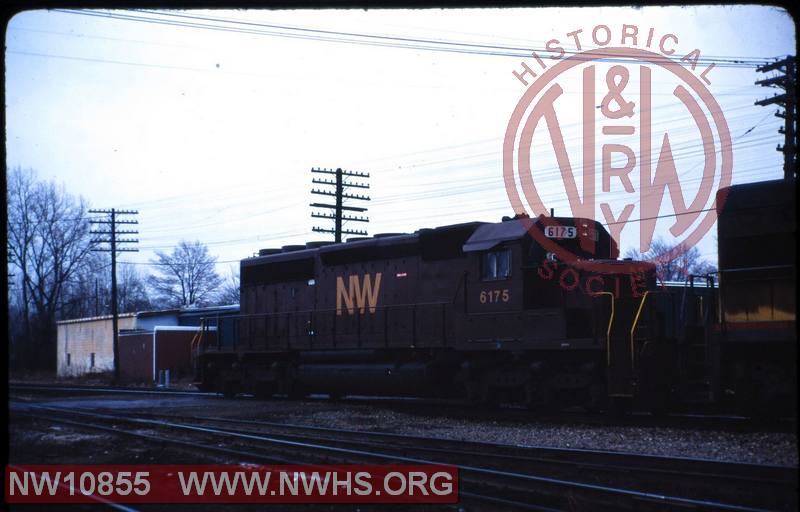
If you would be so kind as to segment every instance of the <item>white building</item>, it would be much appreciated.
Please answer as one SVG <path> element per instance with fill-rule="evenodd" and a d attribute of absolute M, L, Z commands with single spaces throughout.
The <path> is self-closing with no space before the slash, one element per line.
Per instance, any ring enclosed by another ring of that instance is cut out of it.
<path fill-rule="evenodd" d="M 112 327 L 113 319 L 111 315 L 69 320 L 57 322 L 57 373 L 58 377 L 76 376 L 92 373 L 108 371 L 113 371 L 114 364 L 113 351 L 113 331 Z M 134 329 L 136 322 L 136 313 L 118 315 L 118 326 L 120 330 Z"/>
<path fill-rule="evenodd" d="M 113 316 L 107 315 L 95 317 L 67 320 L 57 322 L 57 373 L 59 377 L 77 376 L 93 373 L 112 371 L 114 367 L 113 348 Z M 155 326 L 178 326 L 178 310 L 118 314 L 118 328 L 120 332 L 141 330 L 152 331 Z"/>

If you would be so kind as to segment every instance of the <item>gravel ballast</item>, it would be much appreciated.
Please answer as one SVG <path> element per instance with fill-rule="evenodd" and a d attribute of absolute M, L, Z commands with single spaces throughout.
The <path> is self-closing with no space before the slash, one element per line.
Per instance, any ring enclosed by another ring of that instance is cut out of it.
<path fill-rule="evenodd" d="M 113 409 L 114 413 L 147 413 L 238 418 L 273 422 L 434 437 L 445 439 L 496 443 L 524 446 L 543 446 L 563 448 L 608 450 L 665 456 L 703 458 L 733 462 L 789 466 L 798 466 L 798 453 L 796 423 L 790 423 L 779 429 L 768 426 L 748 425 L 728 428 L 724 423 L 698 426 L 691 421 L 684 422 L 629 419 L 618 422 L 602 420 L 600 415 L 566 414 L 540 419 L 532 415 L 523 420 L 503 409 L 489 412 L 474 413 L 467 407 L 426 405 L 418 407 L 413 401 L 390 401 L 349 399 L 333 401 L 324 398 L 299 401 L 281 399 L 261 401 L 246 397 L 230 400 L 214 397 L 183 395 L 158 396 L 134 395 L 103 395 L 39 398 L 42 402 L 64 407 L 91 410 Z"/>
<path fill-rule="evenodd" d="M 603 425 L 561 424 L 530 422 L 522 425 L 512 422 L 456 419 L 448 417 L 422 416 L 395 411 L 348 406 L 333 410 L 306 402 L 302 412 L 287 415 L 282 421 L 328 427 L 399 433 L 448 439 L 528 446 L 608 450 L 667 456 L 693 457 L 736 462 L 790 466 L 798 466 L 797 434 L 793 432 L 753 432 L 674 428 Z"/>

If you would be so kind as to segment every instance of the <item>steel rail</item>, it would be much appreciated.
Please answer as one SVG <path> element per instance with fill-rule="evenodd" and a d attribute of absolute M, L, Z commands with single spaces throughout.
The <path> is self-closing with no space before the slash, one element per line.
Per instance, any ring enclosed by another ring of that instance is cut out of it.
<path fill-rule="evenodd" d="M 97 424 L 77 421 L 51 416 L 40 415 L 27 411 L 17 411 L 30 417 L 47 421 L 51 423 L 56 423 L 105 432 L 161 443 L 169 443 L 186 449 L 193 453 L 197 453 L 198 449 L 205 451 L 214 452 L 224 455 L 243 457 L 249 460 L 263 461 L 268 464 L 300 464 L 301 462 L 274 455 L 267 455 L 222 447 L 215 444 L 204 444 L 176 439 L 171 439 L 130 430 L 123 429 L 117 426 L 109 427 Z M 557 512 L 561 510 L 503 498 L 460 490 L 458 496 L 477 501 L 492 503 L 527 510 L 533 510 L 541 512 Z M 129 507 L 106 500 L 102 503 L 112 508 L 126 512 L 139 512 Z M 313 468 L 317 466 L 304 464 Z"/>
<path fill-rule="evenodd" d="M 337 428 L 236 418 L 229 418 L 210 416 L 188 416 L 151 414 L 155 417 L 163 417 L 186 420 L 196 420 L 213 421 L 238 424 L 323 432 L 335 434 L 347 434 L 385 439 L 402 439 L 415 442 L 426 442 L 449 443 L 473 447 L 477 449 L 485 448 L 489 452 L 496 450 L 537 451 L 559 455 L 569 454 L 579 456 L 583 455 L 633 459 L 637 459 L 647 468 L 652 464 L 677 462 L 695 464 L 724 465 L 730 469 L 746 471 L 752 470 L 756 471 L 771 470 L 778 472 L 789 471 L 797 473 L 797 468 L 788 466 L 755 464 L 742 462 L 726 461 L 700 457 L 666 456 L 614 450 L 604 450 L 585 448 L 567 448 L 539 445 L 529 445 L 472 441 L 453 440 L 442 438 L 421 436 L 413 434 L 381 432 L 342 428 Z M 797 481 L 792 475 L 791 482 Z M 146 415 L 151 413 L 138 413 Z"/>
<path fill-rule="evenodd" d="M 620 472 L 643 471 L 655 474 L 679 475 L 685 478 L 707 478 L 737 480 L 745 484 L 791 484 L 797 481 L 798 473 L 797 468 L 775 465 L 761 465 L 748 463 L 721 461 L 707 458 L 673 457 L 618 451 L 572 448 L 561 448 L 537 445 L 523 445 L 470 441 L 464 441 L 399 433 L 378 432 L 254 420 L 205 416 L 190 416 L 148 413 L 138 413 L 138 416 L 190 422 L 201 421 L 253 426 L 292 431 L 304 431 L 322 434 L 358 437 L 358 441 L 325 437 L 314 438 L 323 441 L 342 442 L 363 445 L 386 446 L 390 440 L 394 449 L 408 448 L 425 452 L 496 459 L 512 462 L 528 462 L 598 468 Z M 273 434 L 285 438 L 309 438 L 295 434 Z M 427 444 L 438 445 L 433 448 Z"/>
<path fill-rule="evenodd" d="M 54 412 L 71 414 L 107 420 L 122 421 L 143 425 L 155 426 L 222 436 L 250 441 L 264 442 L 280 446 L 331 453 L 359 458 L 366 457 L 415 464 L 445 464 L 450 465 L 470 474 L 502 479 L 507 482 L 515 480 L 519 482 L 545 484 L 561 488 L 592 492 L 640 501 L 650 501 L 665 505 L 696 507 L 703 509 L 745 512 L 763 512 L 767 509 L 738 505 L 716 501 L 690 498 L 589 483 L 517 472 L 480 467 L 466 464 L 452 464 L 447 462 L 393 454 L 338 447 L 322 444 L 288 440 L 274 437 L 158 420 L 148 420 L 117 415 L 102 414 L 29 404 L 25 407 Z"/>
<path fill-rule="evenodd" d="M 498 407 L 504 419 L 523 422 L 532 421 L 560 424 L 566 422 L 573 424 L 577 421 L 596 426 L 622 425 L 627 426 L 674 426 L 685 427 L 685 422 L 690 427 L 700 426 L 704 428 L 710 424 L 716 428 L 731 428 L 751 430 L 765 427 L 746 417 L 727 414 L 674 413 L 658 418 L 643 414 L 634 413 L 628 418 L 610 418 L 601 414 L 572 411 L 553 411 L 545 415 L 513 405 L 503 405 Z M 439 416 L 444 407 L 448 409 L 447 415 L 454 412 L 467 418 L 480 420 L 488 411 L 484 409 L 465 406 L 464 401 L 425 397 L 371 396 L 352 395 L 340 400 L 355 404 L 370 404 L 424 408 L 434 408 Z M 222 393 L 185 390 L 138 389 L 134 388 L 90 386 L 68 386 L 10 383 L 9 391 L 94 393 L 98 394 L 169 395 L 218 399 Z M 779 420 L 785 424 L 771 426 L 770 431 L 795 431 L 796 417 L 784 417 Z M 318 402 L 329 402 L 328 396 L 317 394 L 303 399 L 307 401 Z M 252 395 L 245 394 L 242 398 L 251 399 Z M 499 419 L 495 413 L 491 419 Z M 280 396 L 273 400 L 284 400 Z"/>
<path fill-rule="evenodd" d="M 83 392 L 106 393 L 137 394 L 146 395 L 150 394 L 167 395 L 178 395 L 197 396 L 216 397 L 220 393 L 194 391 L 188 390 L 163 389 L 143 388 L 142 389 L 121 387 L 95 386 L 88 385 L 82 386 L 71 386 L 49 385 L 9 383 L 9 391 L 21 390 L 26 391 L 78 392 L 83 393 Z"/>

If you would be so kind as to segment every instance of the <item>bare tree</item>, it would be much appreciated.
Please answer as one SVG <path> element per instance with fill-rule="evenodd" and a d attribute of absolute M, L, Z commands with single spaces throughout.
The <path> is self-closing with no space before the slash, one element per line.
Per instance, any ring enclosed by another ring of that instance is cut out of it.
<path fill-rule="evenodd" d="M 19 168 L 13 168 L 9 173 L 7 179 L 7 234 L 7 243 L 9 263 L 9 267 L 15 267 L 20 271 L 21 309 L 24 323 L 22 337 L 28 342 L 31 333 L 30 314 L 30 304 L 28 296 L 29 279 L 28 274 L 28 262 L 30 255 L 30 248 L 33 244 L 36 228 L 36 220 L 33 215 L 33 208 L 36 201 L 35 195 L 36 191 L 35 176 L 32 171 L 24 171 Z"/>
<path fill-rule="evenodd" d="M 108 255 L 96 252 L 92 252 L 86 256 L 83 263 L 75 273 L 65 291 L 65 300 L 60 314 L 61 318 L 80 318 L 110 314 L 110 289 L 107 276 L 110 263 Z"/>
<path fill-rule="evenodd" d="M 153 308 L 146 285 L 146 280 L 132 263 L 122 263 L 118 268 L 118 281 L 117 286 L 118 290 L 119 312 L 124 313 L 142 311 Z"/>
<path fill-rule="evenodd" d="M 166 305 L 177 307 L 202 306 L 208 305 L 222 280 L 216 272 L 215 267 L 217 258 L 210 255 L 207 247 L 198 241 L 190 242 L 182 240 L 170 254 L 156 251 L 157 259 L 151 261 L 155 266 L 158 275 L 151 276 L 149 281 L 153 289 Z"/>
<path fill-rule="evenodd" d="M 229 274 L 222 284 L 217 297 L 217 303 L 220 305 L 228 305 L 239 304 L 240 300 L 240 277 L 239 270 L 231 265 L 229 270 Z"/>
<path fill-rule="evenodd" d="M 24 315 L 22 303 L 22 294 L 19 292 L 21 288 L 21 278 L 16 274 L 9 273 L 8 306 L 8 327 L 7 331 L 8 339 L 8 357 L 9 369 L 20 369 L 25 367 L 27 363 L 26 359 L 25 348 L 27 348 L 27 341 L 25 329 L 26 323 L 26 319 Z"/>
<path fill-rule="evenodd" d="M 652 241 L 648 251 L 644 253 L 632 248 L 625 252 L 625 257 L 640 260 L 653 260 L 656 264 L 656 270 L 660 279 L 664 281 L 685 281 L 688 275 L 703 275 L 716 271 L 716 267 L 710 262 L 703 258 L 698 248 L 693 246 L 688 248 L 681 244 L 670 245 L 660 237 Z"/>
<path fill-rule="evenodd" d="M 15 168 L 9 172 L 7 184 L 8 188 L 8 237 L 7 241 L 9 266 L 20 274 L 21 309 L 24 320 L 24 336 L 29 343 L 33 354 L 39 356 L 48 366 L 52 366 L 54 360 L 48 349 L 55 346 L 55 323 L 69 299 L 68 292 L 72 280 L 86 260 L 91 248 L 89 223 L 85 216 L 87 207 L 82 199 L 76 199 L 51 182 L 37 182 L 34 171 Z"/>
<path fill-rule="evenodd" d="M 77 318 L 111 314 L 111 289 L 109 276 L 110 256 L 105 253 L 93 252 L 87 256 L 84 263 L 76 273 L 65 292 L 66 297 L 60 315 L 65 318 Z M 118 307 L 119 313 L 128 313 L 153 309 L 145 279 L 132 263 L 121 262 L 117 269 Z"/>

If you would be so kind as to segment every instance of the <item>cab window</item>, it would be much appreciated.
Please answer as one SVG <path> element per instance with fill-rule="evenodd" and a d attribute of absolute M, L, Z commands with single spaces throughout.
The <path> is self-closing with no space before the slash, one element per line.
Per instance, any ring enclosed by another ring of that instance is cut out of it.
<path fill-rule="evenodd" d="M 511 274 L 511 249 L 504 249 L 502 250 L 490 251 L 483 254 L 482 261 L 482 280 L 496 280 L 508 278 Z"/>

